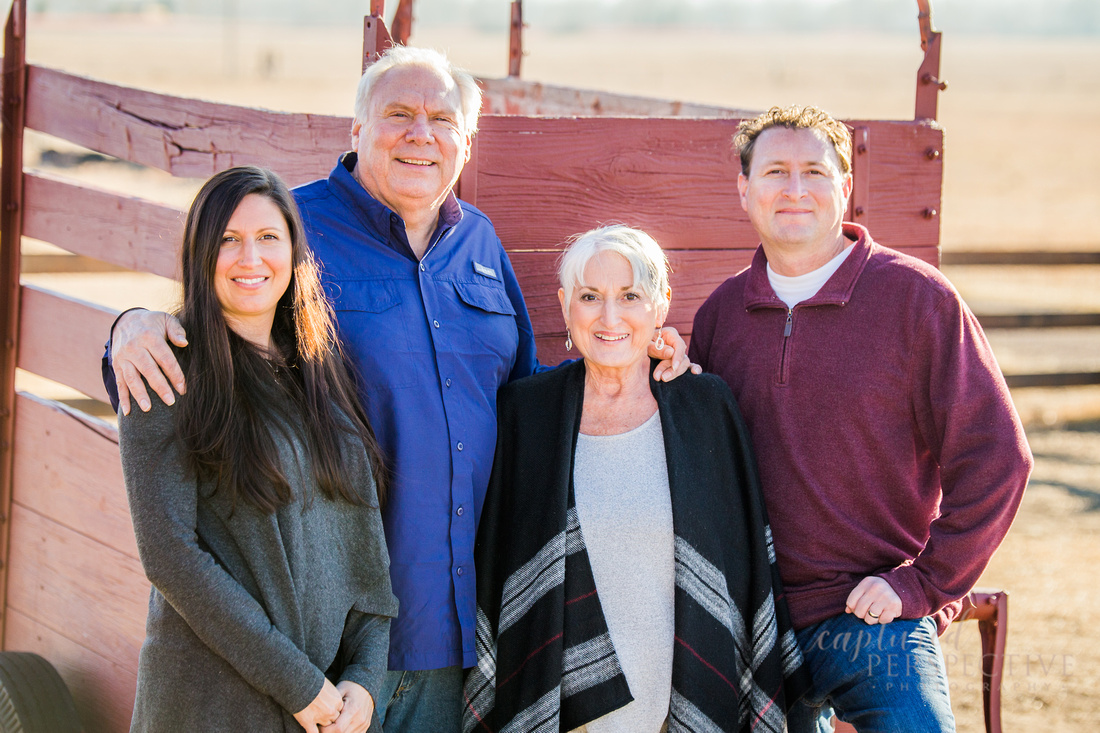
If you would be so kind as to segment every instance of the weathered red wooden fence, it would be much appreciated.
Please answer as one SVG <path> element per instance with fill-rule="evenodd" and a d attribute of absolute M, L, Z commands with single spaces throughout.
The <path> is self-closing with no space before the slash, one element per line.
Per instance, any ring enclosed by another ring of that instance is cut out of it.
<path fill-rule="evenodd" d="M 41 396 L 13 392 L 15 366 L 77 389 L 92 398 L 104 400 L 98 359 L 114 312 L 55 292 L 20 284 L 20 239 L 26 235 L 109 265 L 173 276 L 183 214 L 175 208 L 22 169 L 23 127 L 48 133 L 110 156 L 187 177 L 205 177 L 228 166 L 247 163 L 270 166 L 294 185 L 326 174 L 349 142 L 350 118 L 272 112 L 174 97 L 100 82 L 24 63 L 25 0 L 15 0 L 8 20 L 4 60 L 2 246 L 0 259 L 0 339 L 4 342 L 0 393 L 0 631 L 5 649 L 37 651 L 55 664 L 72 690 L 88 731 L 123 731 L 129 724 L 148 590 L 134 544 L 118 458 L 117 433 L 111 425 Z M 553 272 L 557 246 L 568 235 L 617 220 L 647 229 L 668 249 L 674 267 L 671 323 L 688 335 L 694 310 L 714 286 L 746 264 L 757 241 L 736 198 L 738 164 L 729 147 L 736 119 L 536 118 L 489 115 L 483 119 L 473 155 L 460 180 L 460 195 L 489 214 L 510 253 L 528 300 L 543 362 L 553 363 L 565 354 Z M 857 137 L 852 218 L 868 225 L 880 241 L 937 264 L 943 140 L 941 129 L 919 111 L 916 121 L 851 121 Z M 375 0 L 364 25 L 365 58 L 387 38 L 380 1 Z M 492 111 L 508 97 L 493 93 L 486 104 Z"/>

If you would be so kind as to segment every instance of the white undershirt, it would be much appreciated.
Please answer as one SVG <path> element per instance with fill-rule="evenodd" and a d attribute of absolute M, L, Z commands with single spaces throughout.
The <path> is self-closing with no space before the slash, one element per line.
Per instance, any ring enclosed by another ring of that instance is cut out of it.
<path fill-rule="evenodd" d="M 772 269 L 770 263 L 767 264 L 767 273 L 770 285 L 776 294 L 788 307 L 792 308 L 799 303 L 812 298 L 839 268 L 854 247 L 854 242 L 821 267 L 799 276 L 790 277 L 779 274 Z"/>

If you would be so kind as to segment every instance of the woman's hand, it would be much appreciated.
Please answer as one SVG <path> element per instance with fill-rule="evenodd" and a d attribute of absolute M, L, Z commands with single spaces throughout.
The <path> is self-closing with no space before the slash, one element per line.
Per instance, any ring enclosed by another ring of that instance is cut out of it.
<path fill-rule="evenodd" d="M 321 733 L 361 733 L 369 728 L 374 710 L 374 701 L 368 691 L 359 684 L 346 680 L 338 683 L 337 688 L 343 695 L 343 709 L 336 721 L 328 726 L 322 727 Z"/>
<path fill-rule="evenodd" d="M 323 687 L 314 700 L 305 708 L 294 715 L 294 717 L 307 733 L 318 733 L 321 727 L 329 725 L 339 717 L 344 705 L 344 698 L 340 691 L 326 677 Z"/>

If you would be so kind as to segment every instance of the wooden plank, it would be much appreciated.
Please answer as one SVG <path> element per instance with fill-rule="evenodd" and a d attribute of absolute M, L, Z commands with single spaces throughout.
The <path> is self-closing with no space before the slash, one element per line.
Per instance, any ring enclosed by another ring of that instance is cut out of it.
<path fill-rule="evenodd" d="M 869 195 L 865 218 L 859 219 L 879 244 L 900 249 L 915 247 L 935 247 L 939 245 L 943 170 L 943 131 L 933 121 L 896 121 L 854 120 L 846 122 L 852 127 L 867 127 L 871 161 L 870 168 Z"/>
<path fill-rule="evenodd" d="M 5 24 L 2 69 L 3 86 L 0 92 L 0 115 L 3 122 L 0 134 L 0 158 L 4 162 L 0 174 L 0 346 L 0 476 L 0 611 L 4 608 L 9 560 L 9 523 L 1 520 L 10 516 L 14 433 L 14 390 L 16 366 L 15 346 L 19 341 L 19 317 L 23 190 L 22 179 L 27 69 L 25 58 L 26 4 L 23 0 L 14 0 Z M 0 647 L 3 640 L 3 629 L 0 625 Z"/>
<path fill-rule="evenodd" d="M 127 272 L 126 268 L 81 255 L 69 254 L 24 254 L 21 258 L 21 270 L 22 274 L 87 273 Z"/>
<path fill-rule="evenodd" d="M 22 336 L 18 352 L 18 364 L 20 368 L 66 385 L 100 401 L 107 401 L 108 397 L 102 384 L 100 361 L 111 324 L 117 315 L 115 310 L 25 284 L 22 288 L 20 326 Z"/>
<path fill-rule="evenodd" d="M 1095 327 L 1100 326 L 1100 313 L 1024 313 L 1020 314 L 976 315 L 983 329 L 1063 328 L 1072 328 Z"/>
<path fill-rule="evenodd" d="M 17 437 L 14 466 L 14 502 L 135 559 L 139 558 L 130 517 L 119 455 L 117 431 L 113 426 L 46 400 L 22 393 L 17 402 Z"/>
<path fill-rule="evenodd" d="M 7 650 L 30 651 L 43 656 L 55 666 L 71 692 L 86 733 L 124 733 L 129 730 L 137 679 L 136 666 L 122 665 L 111 661 L 52 629 L 17 611 L 8 609 L 6 632 Z"/>
<path fill-rule="evenodd" d="M 28 75 L 27 126 L 117 158 L 164 170 L 175 176 L 204 178 L 233 165 L 254 164 L 274 168 L 291 186 L 328 175 L 338 155 L 350 148 L 350 118 L 321 115 L 282 113 L 170 96 L 101 82 L 39 66 L 30 66 Z"/>
<path fill-rule="evenodd" d="M 620 222 L 646 229 L 668 249 L 752 249 L 758 240 L 739 202 L 736 183 L 740 166 L 729 144 L 738 121 L 721 119 L 539 118 L 483 117 L 477 152 L 476 185 L 462 191 L 476 191 L 475 205 L 489 215 L 507 249 L 543 249 L 556 246 L 571 235 L 603 223 Z M 863 220 L 879 243 L 900 248 L 929 248 L 938 246 L 942 174 L 941 156 L 929 157 L 928 151 L 942 148 L 942 131 L 928 123 L 860 121 L 873 145 Z"/>
<path fill-rule="evenodd" d="M 1058 387 L 1095 385 L 1100 384 L 1100 372 L 1069 372 L 1065 373 L 1021 374 L 1004 376 L 1008 387 L 1012 389 L 1034 387 Z"/>
<path fill-rule="evenodd" d="M 178 279 L 178 249 L 181 241 L 186 213 L 176 208 L 134 197 L 117 194 L 90 186 L 73 184 L 47 175 L 27 173 L 24 177 L 26 196 L 23 234 L 56 245 L 71 252 L 130 269 Z"/>
<path fill-rule="evenodd" d="M 941 255 L 941 264 L 945 266 L 1045 266 L 1100 265 L 1100 250 L 1088 251 L 993 251 L 966 251 L 944 250 Z"/>
<path fill-rule="evenodd" d="M 756 111 L 620 94 L 603 91 L 581 89 L 510 78 L 495 79 L 479 78 L 478 82 L 483 92 L 482 114 L 487 115 L 557 116 L 597 116 L 692 117 L 738 119 L 756 115 Z"/>
<path fill-rule="evenodd" d="M 139 561 L 72 530 L 18 504 L 13 504 L 11 519 L 12 548 L 9 575 L 8 605 L 39 623 L 63 634 L 74 642 L 124 668 L 136 670 L 136 660 L 145 635 L 145 621 L 150 587 Z"/>
<path fill-rule="evenodd" d="M 473 203 L 490 217 L 508 249 L 543 249 L 557 246 L 569 236 L 601 224 L 617 222 L 645 229 L 668 249 L 703 248 L 753 248 L 758 240 L 739 204 L 736 183 L 739 168 L 729 144 L 737 125 L 735 120 L 591 118 L 552 118 L 484 117 L 479 132 L 476 197 Z"/>

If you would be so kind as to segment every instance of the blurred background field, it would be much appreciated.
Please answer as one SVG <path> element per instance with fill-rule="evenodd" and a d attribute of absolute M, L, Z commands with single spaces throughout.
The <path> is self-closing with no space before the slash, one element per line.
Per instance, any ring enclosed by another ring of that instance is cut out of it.
<path fill-rule="evenodd" d="M 934 2 L 943 41 L 942 75 L 951 84 L 940 100 L 939 123 L 946 129 L 942 242 L 944 250 L 1100 250 L 1100 2 Z M 557 84 L 753 109 L 788 103 L 815 103 L 844 118 L 912 118 L 916 69 L 921 61 L 915 2 L 904 0 L 775 2 L 769 15 L 753 0 L 700 0 L 679 4 L 701 15 L 661 16 L 675 0 L 591 3 L 544 0 L 529 3 L 523 78 Z M 28 57 L 33 62 L 96 78 L 176 94 L 280 110 L 349 115 L 360 63 L 364 2 L 333 2 L 307 20 L 292 3 L 114 2 L 115 13 L 87 13 L 92 3 L 40 2 L 28 22 Z M 1015 390 L 1038 463 L 1017 524 L 983 578 L 982 585 L 1007 588 L 1012 594 L 1005 688 L 1005 730 L 1090 731 L 1100 723 L 1100 596 L 1093 569 L 1100 556 L 1100 387 Z M 1055 267 L 949 266 L 944 270 L 977 313 L 1100 312 L 1100 265 Z M 483 76 L 501 77 L 507 72 L 507 0 L 419 4 L 411 43 L 445 49 L 456 62 Z M 28 135 L 26 165 L 185 207 L 199 184 L 108 160 L 34 133 Z M 1005 372 L 1100 371 L 1099 329 L 1058 329 L 1045 331 L 995 331 L 988 334 Z M 23 279 L 117 308 L 141 305 L 164 308 L 176 300 L 171 281 L 136 274 L 52 273 L 40 271 Z M 980 664 L 976 630 L 967 625 L 950 632 L 944 643 L 960 731 L 981 731 Z M 836 22 L 861 7 L 875 22 Z M 52 248 L 29 241 L 24 253 L 49 256 Z M 610 12 L 634 6 L 632 18 Z M 699 24 L 708 8 L 716 22 Z"/>

